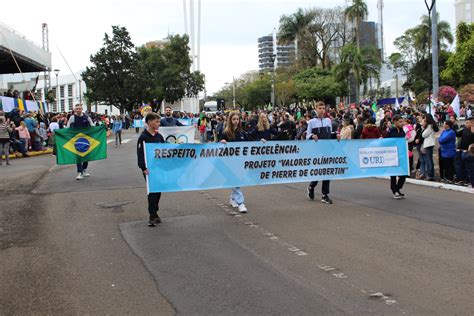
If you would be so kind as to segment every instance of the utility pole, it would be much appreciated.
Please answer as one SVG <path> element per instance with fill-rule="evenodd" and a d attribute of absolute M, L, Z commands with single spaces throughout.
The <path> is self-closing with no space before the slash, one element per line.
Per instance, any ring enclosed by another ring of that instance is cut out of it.
<path fill-rule="evenodd" d="M 433 77 L 432 86 L 432 90 L 433 96 L 437 96 L 439 88 L 439 65 L 438 60 L 439 56 L 438 55 L 439 51 L 438 46 L 438 42 L 437 17 L 436 3 L 434 2 L 432 13 L 431 38 L 432 36 L 432 79 Z"/>
<path fill-rule="evenodd" d="M 425 0 L 425 4 L 428 11 L 428 15 L 429 21 L 428 20 L 430 30 L 429 31 L 429 39 L 428 43 L 429 49 L 429 54 L 431 51 L 431 47 L 432 47 L 431 43 L 432 39 L 431 33 L 433 32 L 432 28 L 433 30 L 431 19 L 431 15 L 433 8 L 435 5 L 436 0 L 431 0 L 431 4 L 427 4 L 429 0 Z M 429 85 L 429 90 L 428 92 L 430 100 L 429 109 L 429 114 L 431 114 L 432 110 L 432 104 L 431 91 L 433 84 L 433 76 L 431 76 L 431 81 Z"/>

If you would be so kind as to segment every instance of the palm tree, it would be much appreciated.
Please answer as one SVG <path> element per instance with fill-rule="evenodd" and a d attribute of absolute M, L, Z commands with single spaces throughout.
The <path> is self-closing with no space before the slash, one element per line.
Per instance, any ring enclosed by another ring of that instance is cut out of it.
<path fill-rule="evenodd" d="M 285 15 L 281 16 L 279 23 L 280 23 L 278 34 L 278 38 L 279 42 L 286 43 L 296 41 L 296 45 L 297 51 L 296 57 L 301 63 L 301 59 L 303 47 L 308 47 L 308 45 L 305 45 L 304 41 L 308 40 L 309 27 L 314 17 L 314 12 L 310 10 L 304 10 L 300 8 L 296 12 L 290 15 Z"/>
<path fill-rule="evenodd" d="M 454 37 L 451 31 L 450 24 L 446 21 L 439 21 L 439 13 L 437 13 L 437 17 L 438 45 L 439 50 L 445 50 L 449 47 L 446 43 L 452 44 L 454 41 Z M 427 14 L 421 17 L 421 24 L 416 27 L 419 31 L 419 35 L 418 39 L 425 50 L 428 50 L 431 45 L 432 44 L 428 42 L 431 37 L 430 30 L 430 20 Z"/>
<path fill-rule="evenodd" d="M 367 5 L 364 0 L 353 0 L 352 5 L 346 8 L 344 12 L 347 19 L 353 23 L 355 23 L 355 27 L 356 43 L 358 49 L 360 49 L 360 34 L 359 29 L 363 20 L 367 18 L 368 14 L 368 10 Z"/>
<path fill-rule="evenodd" d="M 363 92 L 365 96 L 368 90 L 368 86 L 372 84 L 372 79 L 376 80 L 378 87 L 380 84 L 380 73 L 382 64 L 380 58 L 379 52 L 376 48 L 372 47 L 365 47 L 361 49 L 362 66 L 361 73 L 361 81 L 364 86 Z"/>
<path fill-rule="evenodd" d="M 336 77 L 337 81 L 347 81 L 349 88 L 349 95 L 351 90 L 350 87 L 350 79 L 353 77 L 355 81 L 356 93 L 356 102 L 359 102 L 360 87 L 363 70 L 364 66 L 363 62 L 363 58 L 358 48 L 353 44 L 348 44 L 342 48 L 341 55 L 341 62 L 336 66 L 334 70 Z"/>

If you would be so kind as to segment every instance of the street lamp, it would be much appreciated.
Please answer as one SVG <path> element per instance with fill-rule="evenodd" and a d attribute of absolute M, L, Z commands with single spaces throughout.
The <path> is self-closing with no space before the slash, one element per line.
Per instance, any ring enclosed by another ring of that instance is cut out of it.
<path fill-rule="evenodd" d="M 59 91 L 58 93 L 59 88 L 58 81 L 58 77 L 60 70 L 58 69 L 54 69 L 54 71 L 56 78 L 56 110 L 60 109 L 59 108 Z"/>
<path fill-rule="evenodd" d="M 428 11 L 428 15 L 429 19 L 428 21 L 429 27 L 428 42 L 429 54 L 431 52 L 432 61 L 433 61 L 433 55 L 435 53 L 430 51 L 432 47 L 431 42 L 432 31 L 431 18 L 431 13 L 435 5 L 436 1 L 437 0 L 431 0 L 431 4 L 429 4 L 429 0 L 424 0 L 425 2 L 426 7 Z M 428 94 L 430 99 L 429 109 L 429 113 L 430 115 L 432 111 L 431 108 L 432 103 L 431 96 L 431 88 L 433 84 L 433 74 L 431 77 Z"/>
<path fill-rule="evenodd" d="M 272 107 L 274 110 L 275 106 L 275 67 L 276 55 L 274 54 L 273 53 L 270 57 L 270 59 L 272 63 L 272 86 L 271 99 Z"/>
<path fill-rule="evenodd" d="M 81 85 L 81 81 L 80 79 L 78 80 L 79 84 L 79 103 L 82 104 L 82 98 Z"/>

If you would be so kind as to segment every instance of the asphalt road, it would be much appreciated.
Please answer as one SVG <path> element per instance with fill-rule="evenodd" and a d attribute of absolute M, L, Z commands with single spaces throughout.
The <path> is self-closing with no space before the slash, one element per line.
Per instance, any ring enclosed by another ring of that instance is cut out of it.
<path fill-rule="evenodd" d="M 146 227 L 145 221 L 147 216 L 144 181 L 136 165 L 134 133 L 128 132 L 123 137 L 129 141 L 120 147 L 109 146 L 109 159 L 90 164 L 91 177 L 76 182 L 74 166 L 56 166 L 51 156 L 14 160 L 11 167 L 0 167 L 0 185 L 2 200 L 0 208 L 0 314 L 167 314 L 221 315 L 225 314 L 272 315 L 398 314 L 469 315 L 474 313 L 474 246 L 474 195 L 406 184 L 406 200 L 395 201 L 391 197 L 388 181 L 379 179 L 340 181 L 331 183 L 333 206 L 307 200 L 305 194 L 306 183 L 243 188 L 249 214 L 237 215 L 228 204 L 229 190 L 198 191 L 163 194 L 160 212 L 164 222 L 155 228 Z"/>

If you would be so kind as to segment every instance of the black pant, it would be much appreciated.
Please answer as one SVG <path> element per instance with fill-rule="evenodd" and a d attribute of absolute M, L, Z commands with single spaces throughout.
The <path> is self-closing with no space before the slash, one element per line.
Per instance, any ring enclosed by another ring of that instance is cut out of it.
<path fill-rule="evenodd" d="M 149 214 L 155 214 L 158 212 L 159 208 L 159 203 L 161 196 L 161 192 L 157 192 L 153 193 L 149 193 L 147 196 L 148 200 L 148 208 Z M 144 178 L 146 179 L 146 177 L 144 174 Z"/>
<path fill-rule="evenodd" d="M 78 173 L 82 173 L 83 171 L 87 169 L 88 166 L 88 162 L 84 162 L 82 163 L 78 163 L 77 166 L 77 171 Z"/>
<path fill-rule="evenodd" d="M 325 180 L 323 181 L 322 182 L 322 194 L 325 195 L 329 195 L 330 187 L 330 180 Z M 312 181 L 309 186 L 313 189 L 317 186 L 318 182 L 319 181 Z"/>
<path fill-rule="evenodd" d="M 161 196 L 161 192 L 157 192 L 155 193 L 149 193 L 148 196 L 148 210 L 150 214 L 155 214 L 158 212 L 159 208 L 159 203 Z"/>
<path fill-rule="evenodd" d="M 404 184 L 406 180 L 406 176 L 398 176 L 398 183 L 397 180 L 397 176 L 392 176 L 390 177 L 391 183 L 391 189 L 393 193 L 400 192 L 400 191 L 403 187 Z"/>
<path fill-rule="evenodd" d="M 446 173 L 444 166 L 443 159 L 441 155 L 441 148 L 438 148 L 438 157 L 439 169 L 440 179 L 444 179 L 445 178 L 449 180 L 453 180 L 452 179 L 448 179 Z"/>
<path fill-rule="evenodd" d="M 453 181 L 454 175 L 454 158 L 446 158 L 442 157 L 441 160 L 441 164 L 443 167 L 444 172 L 444 176 L 447 180 L 452 181 Z"/>

